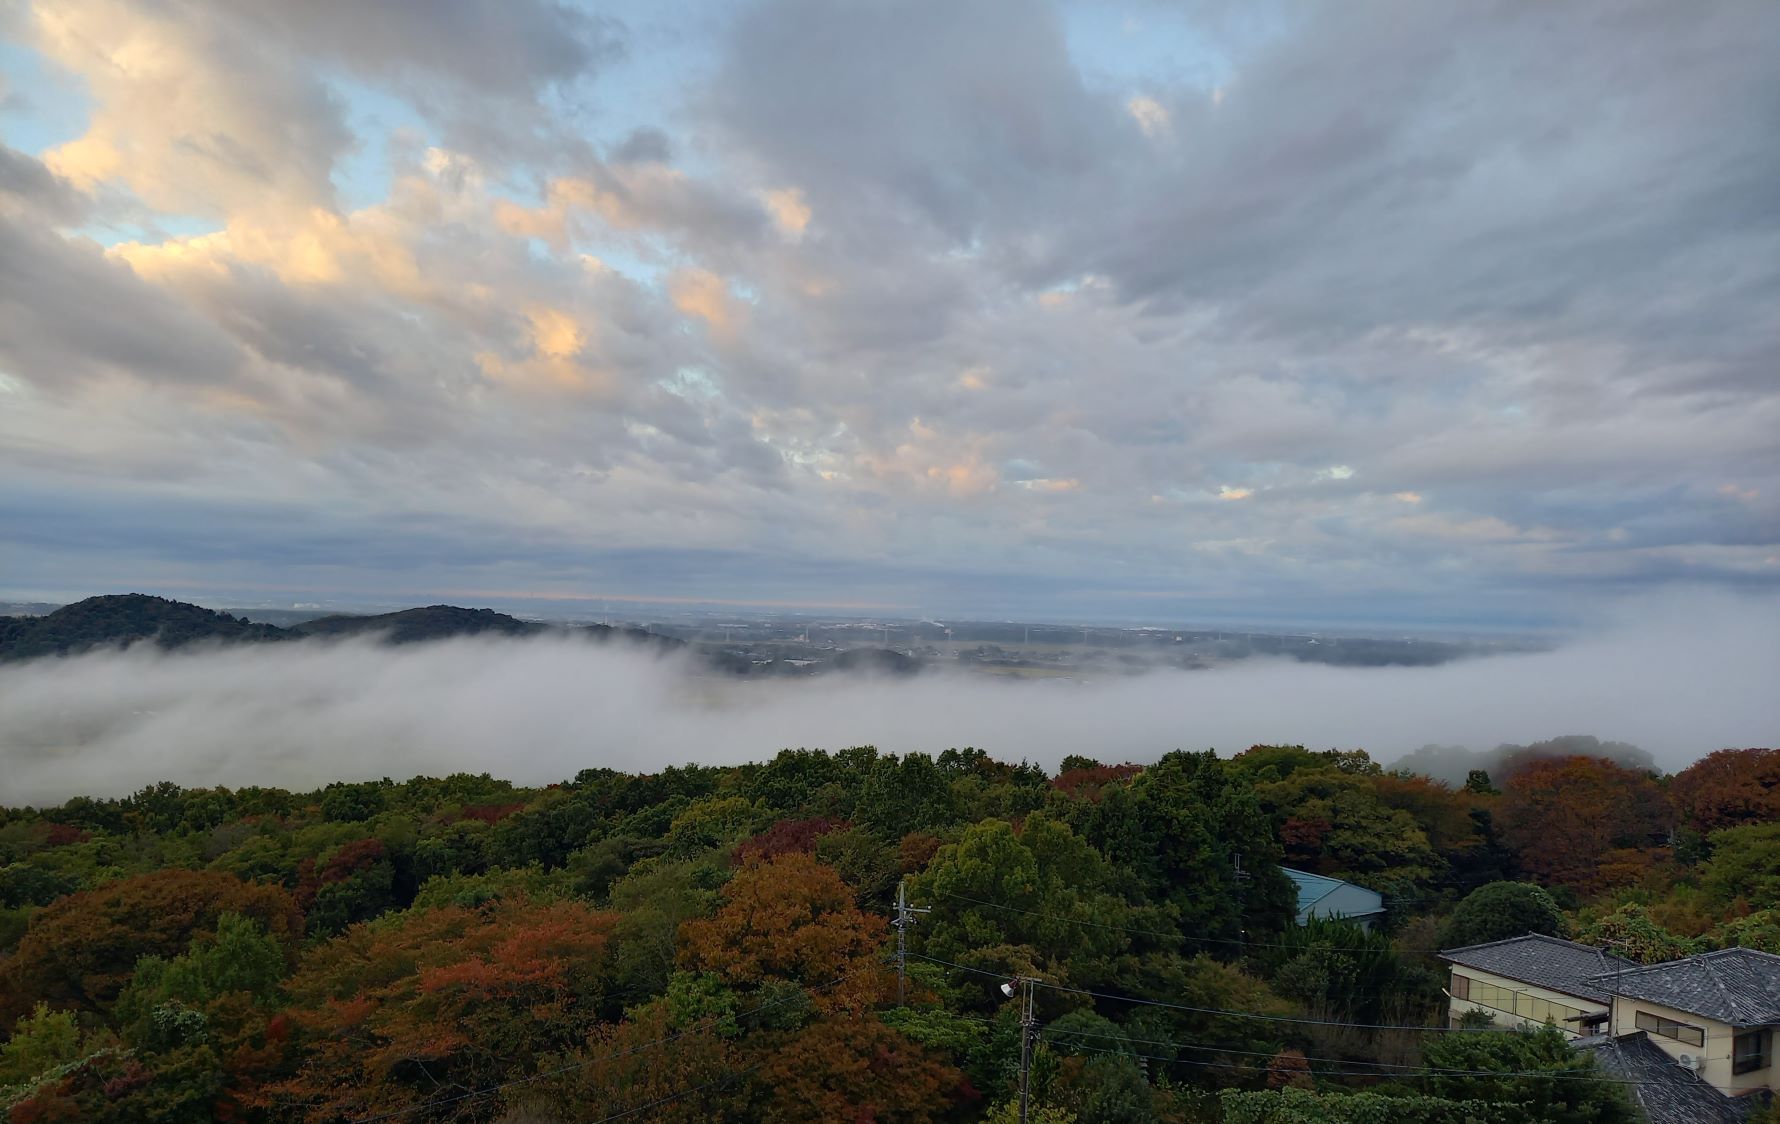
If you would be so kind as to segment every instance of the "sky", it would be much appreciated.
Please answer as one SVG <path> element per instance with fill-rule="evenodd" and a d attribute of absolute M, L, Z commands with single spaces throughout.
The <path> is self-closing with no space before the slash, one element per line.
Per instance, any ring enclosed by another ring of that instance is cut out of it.
<path fill-rule="evenodd" d="M 1042 0 L 560 4 L 546 0 L 0 0 L 0 596 L 54 599 L 125 590 L 258 600 L 666 599 L 1061 617 L 1534 624 L 1686 589 L 1771 596 L 1780 585 L 1780 11 L 1771 1 L 1575 0 L 1569 3 L 1047 3 Z"/>

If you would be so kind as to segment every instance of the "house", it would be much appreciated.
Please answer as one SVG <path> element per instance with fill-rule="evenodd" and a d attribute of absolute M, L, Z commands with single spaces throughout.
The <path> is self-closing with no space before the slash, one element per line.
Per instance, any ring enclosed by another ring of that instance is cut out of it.
<path fill-rule="evenodd" d="M 1773 1029 L 1780 1024 L 1780 956 L 1737 947 L 1652 965 L 1641 966 L 1603 976 L 1598 982 L 1613 995 L 1611 1033 L 1616 1036 L 1643 1030 L 1657 1048 L 1696 1071 L 1705 1082 L 1728 1096 L 1775 1086 Z"/>
<path fill-rule="evenodd" d="M 1483 1011 L 1504 1027 L 1553 1024 L 1571 1036 L 1574 1047 L 1593 1053 L 1608 1073 L 1624 1081 L 1652 1124 L 1737 1124 L 1768 1099 L 1780 1075 L 1774 1060 L 1774 1030 L 1780 1026 L 1780 956 L 1737 947 L 1652 965 L 1639 965 L 1588 946 L 1548 936 L 1531 934 L 1440 953 L 1451 968 L 1449 1018 L 1453 1026 L 1468 1012 Z"/>
<path fill-rule="evenodd" d="M 1728 1097 L 1705 1081 L 1697 1072 L 1676 1064 L 1673 1056 L 1655 1044 L 1647 1032 L 1635 1031 L 1621 1035 L 1603 1034 L 1573 1041 L 1576 1050 L 1593 1053 L 1606 1075 L 1621 1082 L 1649 1124 L 1743 1124 L 1760 1102 L 1753 1096 Z"/>
<path fill-rule="evenodd" d="M 1499 1027 L 1540 1026 L 1549 1021 L 1567 1034 L 1577 1037 L 1590 1034 L 1610 1019 L 1612 995 L 1598 979 L 1604 973 L 1637 967 L 1631 962 L 1586 945 L 1540 934 L 1528 935 L 1445 951 L 1440 956 L 1450 966 L 1449 1021 L 1455 1027 L 1466 1013 L 1478 1010 L 1490 1016 Z"/>
<path fill-rule="evenodd" d="M 1374 922 L 1382 920 L 1385 910 L 1382 896 L 1376 892 L 1341 880 L 1289 868 L 1281 868 L 1283 873 L 1295 883 L 1298 897 L 1297 924 L 1304 925 L 1312 918 L 1342 919 L 1351 920 L 1369 930 Z"/>

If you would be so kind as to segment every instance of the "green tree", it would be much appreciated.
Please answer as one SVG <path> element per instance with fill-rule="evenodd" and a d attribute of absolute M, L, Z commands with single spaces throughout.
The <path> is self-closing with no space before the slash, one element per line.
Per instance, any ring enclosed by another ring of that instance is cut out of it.
<path fill-rule="evenodd" d="M 1116 926 L 1128 920 L 1126 903 L 1102 889 L 1112 877 L 1103 858 L 1064 823 L 1038 812 L 1028 818 L 1019 836 L 1005 820 L 987 820 L 967 828 L 959 842 L 941 847 L 925 872 L 910 881 L 911 896 L 937 907 L 920 934 L 922 951 L 939 959 L 1009 974 L 1038 969 L 1057 979 L 1106 980 L 1110 971 L 1109 959 L 1126 949 L 1131 939 Z M 979 1007 L 993 1002 L 987 991 L 983 989 Z"/>
<path fill-rule="evenodd" d="M 1780 822 L 1735 827 L 1714 832 L 1708 838 L 1712 858 L 1701 867 L 1698 877 L 1700 884 L 1714 902 L 1724 906 L 1741 899 L 1758 910 L 1780 906 Z"/>
<path fill-rule="evenodd" d="M 25 1082 L 52 1068 L 74 1060 L 80 1056 L 81 1036 L 75 1015 L 68 1011 L 51 1011 L 46 1004 L 39 1002 L 31 1015 L 18 1018 L 8 1041 L 0 1047 L 0 1087 Z"/>
<path fill-rule="evenodd" d="M 1673 933 L 1656 922 L 1643 907 L 1636 904 L 1627 904 L 1583 924 L 1578 930 L 1577 939 L 1583 943 L 1610 949 L 1613 953 L 1641 964 L 1653 964 L 1682 958 L 1700 951 L 1699 942 Z"/>
<path fill-rule="evenodd" d="M 1112 1055 L 1102 1054 L 1085 1059 L 1078 1082 L 1074 1106 L 1079 1124 L 1152 1124 L 1159 1119 L 1155 1107 L 1155 1098 L 1134 1057 L 1124 1054 Z"/>
<path fill-rule="evenodd" d="M 1261 949 L 1271 985 L 1277 992 L 1300 1003 L 1319 1019 L 1382 1023 L 1391 1004 L 1411 1004 L 1430 998 L 1420 992 L 1430 982 L 1401 962 L 1387 936 L 1344 921 L 1316 918 L 1283 934 L 1272 947 Z M 1399 1012 L 1393 1021 L 1408 1017 Z"/>
<path fill-rule="evenodd" d="M 120 997 L 117 1014 L 122 1022 L 138 1017 L 171 1000 L 198 1007 L 228 992 L 243 992 L 257 1002 L 275 1001 L 288 966 L 285 947 L 258 923 L 233 912 L 220 915 L 214 935 L 195 936 L 189 949 L 170 960 L 151 954 L 138 961 L 131 983 Z"/>
<path fill-rule="evenodd" d="M 1518 1105 L 1410 1094 L 1352 1093 L 1317 1093 L 1296 1087 L 1259 1091 L 1225 1090 L 1218 1095 L 1222 1124 L 1524 1124 L 1529 1119 Z"/>
<path fill-rule="evenodd" d="M 1634 1124 L 1639 1118 L 1623 1087 L 1604 1076 L 1594 1055 L 1573 1049 L 1558 1028 L 1547 1026 L 1537 1029 L 1471 1033 L 1453 1032 L 1430 1035 L 1424 1047 L 1425 1062 L 1431 1069 L 1453 1071 L 1427 1077 L 1426 1092 L 1440 1097 L 1524 1106 L 1524 1120 L 1550 1124 Z M 1470 1076 L 1480 1071 L 1502 1076 Z"/>
<path fill-rule="evenodd" d="M 910 753 L 899 758 L 889 755 L 879 758 L 861 787 L 854 815 L 860 824 L 887 838 L 897 839 L 913 831 L 946 825 L 953 821 L 951 781 L 928 754 Z"/>
<path fill-rule="evenodd" d="M 1098 803 L 1078 804 L 1070 813 L 1085 837 L 1105 855 L 1113 869 L 1136 876 L 1146 899 L 1170 906 L 1184 934 L 1211 939 L 1214 948 L 1233 950 L 1244 931 L 1255 937 L 1284 930 L 1295 913 L 1295 891 L 1278 867 L 1281 854 L 1269 816 L 1256 799 L 1246 773 L 1212 754 L 1169 753 L 1128 783 L 1105 788 Z M 1239 856 L 1247 881 L 1237 878 Z"/>
<path fill-rule="evenodd" d="M 78 879 L 28 863 L 15 863 L 0 868 L 0 907 L 11 908 L 48 905 L 58 898 L 79 889 Z"/>
<path fill-rule="evenodd" d="M 1520 882 L 1496 882 L 1478 888 L 1462 899 L 1441 931 L 1440 940 L 1442 948 L 1453 948 L 1485 943 L 1531 933 L 1556 935 L 1562 930 L 1563 914 L 1550 893 L 1536 884 Z"/>
<path fill-rule="evenodd" d="M 101 888 L 66 896 L 35 915 L 16 952 L 0 968 L 0 1006 L 34 1004 L 38 999 L 100 1013 L 108 1012 L 139 958 L 146 955 L 174 956 L 184 951 L 195 933 L 214 931 L 221 914 L 234 913 L 255 919 L 282 942 L 293 941 L 300 932 L 300 917 L 290 896 L 281 887 L 246 883 L 221 872 L 165 870 L 116 881 Z"/>

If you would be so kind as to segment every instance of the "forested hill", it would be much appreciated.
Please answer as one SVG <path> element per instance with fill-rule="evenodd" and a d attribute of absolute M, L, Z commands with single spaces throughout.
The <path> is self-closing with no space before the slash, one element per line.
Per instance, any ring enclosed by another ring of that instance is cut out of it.
<path fill-rule="evenodd" d="M 293 631 L 307 635 L 340 636 L 383 633 L 391 643 L 408 643 L 466 635 L 495 634 L 521 636 L 546 631 L 547 625 L 525 621 L 487 609 L 472 609 L 446 605 L 434 605 L 378 615 L 332 615 L 294 625 Z"/>
<path fill-rule="evenodd" d="M 294 635 L 273 625 L 259 624 L 183 602 L 143 594 L 99 595 L 58 609 L 42 617 L 0 617 L 0 660 L 20 660 L 49 655 L 67 655 L 109 645 L 123 646 L 150 639 L 165 650 L 203 641 L 278 641 Z"/>
<path fill-rule="evenodd" d="M 487 634 L 519 636 L 555 631 L 601 639 L 624 639 L 666 649 L 683 647 L 680 641 L 639 630 L 596 625 L 568 628 L 526 621 L 490 610 L 438 605 L 373 615 L 334 615 L 286 628 L 250 621 L 190 604 L 142 594 L 93 596 L 40 617 L 0 617 L 0 662 L 78 653 L 106 646 L 124 647 L 148 639 L 164 650 L 202 642 L 224 643 L 286 641 L 309 637 L 377 636 L 396 644 Z"/>
<path fill-rule="evenodd" d="M 1365 753 L 1257 745 L 1232 757 L 1175 751 L 1144 767 L 1069 756 L 1055 773 L 963 748 L 930 755 L 787 750 L 764 762 L 629 774 L 593 767 L 544 787 L 521 787 L 485 774 L 334 782 L 312 791 L 147 786 L 129 797 L 0 810 L 0 1121 L 403 1121 L 437 1124 L 589 1123 L 620 1118 L 690 1124 L 1013 1124 L 1022 1054 L 1029 1055 L 1031 1120 L 1061 1124 L 1638 1124 L 1625 1084 L 1553 1027 L 1482 1034 L 1488 1012 L 1452 1027 L 1441 950 L 1533 933 L 1565 937 L 1648 964 L 1735 946 L 1780 953 L 1780 749 L 1721 750 L 1668 778 L 1588 755 L 1537 761 L 1457 787 L 1385 771 Z M 1383 894 L 1384 913 L 1369 930 L 1334 920 L 1297 923 L 1298 895 L 1284 868 L 1356 882 Z M 1031 989 L 1035 1039 L 1022 1051 L 1022 1003 L 1001 988 L 1017 976 Z M 897 940 L 899 883 L 916 919 Z"/>

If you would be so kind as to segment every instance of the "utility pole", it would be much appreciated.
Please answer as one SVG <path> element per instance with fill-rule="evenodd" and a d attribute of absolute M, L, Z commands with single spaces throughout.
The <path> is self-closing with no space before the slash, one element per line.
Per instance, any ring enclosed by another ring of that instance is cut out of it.
<path fill-rule="evenodd" d="M 907 903 L 905 882 L 899 882 L 897 891 L 895 927 L 897 931 L 897 948 L 896 952 L 898 983 L 897 996 L 898 1007 L 904 1005 L 906 993 L 906 976 L 907 930 L 916 923 L 919 915 L 930 912 L 930 908 L 911 908 Z"/>
<path fill-rule="evenodd" d="M 1029 977 L 1020 977 L 1022 1002 L 1021 1031 L 1021 1061 L 1019 1095 L 1019 1124 L 1027 1124 L 1028 1114 L 1032 1043 L 1037 1024 L 1034 997 L 1034 980 Z"/>
<path fill-rule="evenodd" d="M 1237 945 L 1240 955 L 1244 950 L 1244 939 L 1246 932 L 1244 925 L 1246 914 L 1246 885 L 1251 876 L 1242 866 L 1243 853 L 1238 851 L 1233 854 L 1235 893 L 1238 908 L 1238 928 Z"/>

